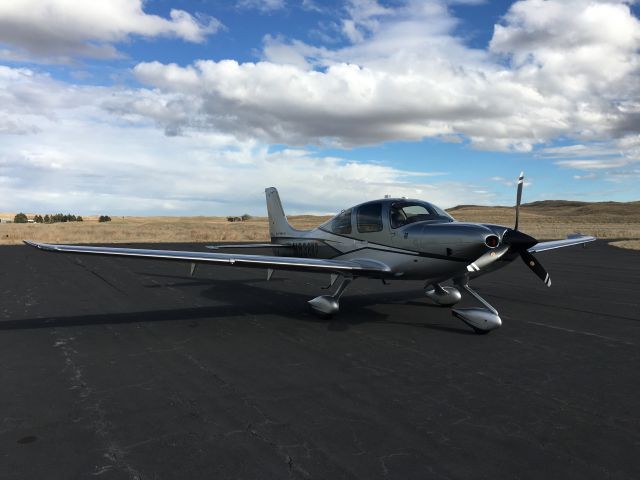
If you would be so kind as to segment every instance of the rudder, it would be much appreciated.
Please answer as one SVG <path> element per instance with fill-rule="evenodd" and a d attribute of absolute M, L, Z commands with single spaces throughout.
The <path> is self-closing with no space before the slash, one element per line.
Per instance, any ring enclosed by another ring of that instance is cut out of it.
<path fill-rule="evenodd" d="M 274 187 L 270 187 L 265 189 L 266 202 L 269 220 L 269 231 L 271 239 L 282 237 L 293 237 L 298 236 L 299 232 L 290 225 L 285 215 L 277 189 Z"/>

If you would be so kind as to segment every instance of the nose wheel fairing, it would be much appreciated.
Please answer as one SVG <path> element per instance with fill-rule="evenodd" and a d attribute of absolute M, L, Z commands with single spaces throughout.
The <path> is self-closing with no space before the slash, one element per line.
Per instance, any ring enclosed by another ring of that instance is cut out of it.
<path fill-rule="evenodd" d="M 452 314 L 461 320 L 473 329 L 476 333 L 483 334 L 489 333 L 492 330 L 499 328 L 502 324 L 501 320 L 499 316 L 483 308 L 463 308 L 459 309 L 452 309 Z"/>
<path fill-rule="evenodd" d="M 477 333 L 481 334 L 485 334 L 495 329 L 499 328 L 502 324 L 498 311 L 469 286 L 466 282 L 458 285 L 474 297 L 484 307 L 464 308 L 452 309 L 452 314 L 469 326 Z"/>
<path fill-rule="evenodd" d="M 471 295 L 482 304 L 482 307 L 466 308 L 456 308 L 452 309 L 452 314 L 474 330 L 476 333 L 485 334 L 501 326 L 502 322 L 496 309 L 468 286 L 468 276 L 462 280 L 456 282 L 456 287 L 443 287 L 436 282 L 425 289 L 425 295 L 435 303 L 440 306 L 447 307 L 453 306 L 461 300 L 462 296 L 459 289 L 463 289 Z"/>

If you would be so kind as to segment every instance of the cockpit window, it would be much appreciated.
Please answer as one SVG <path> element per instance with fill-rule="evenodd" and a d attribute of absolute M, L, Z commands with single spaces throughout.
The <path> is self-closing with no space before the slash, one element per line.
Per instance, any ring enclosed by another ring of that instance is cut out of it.
<path fill-rule="evenodd" d="M 320 227 L 320 228 L 336 234 L 351 234 L 352 230 L 351 223 L 351 217 L 352 209 L 348 209 L 343 211 L 327 222 Z"/>
<path fill-rule="evenodd" d="M 358 208 L 357 215 L 357 224 L 358 232 L 363 233 L 368 233 L 381 231 L 383 229 L 382 218 L 382 203 L 369 203 L 371 204 L 366 204 Z"/>
<path fill-rule="evenodd" d="M 431 204 L 424 202 L 415 202 L 408 201 L 404 202 L 396 202 L 391 205 L 390 212 L 390 223 L 392 228 L 398 228 L 411 223 L 425 221 L 441 221 L 450 222 L 454 219 L 441 209 Z"/>

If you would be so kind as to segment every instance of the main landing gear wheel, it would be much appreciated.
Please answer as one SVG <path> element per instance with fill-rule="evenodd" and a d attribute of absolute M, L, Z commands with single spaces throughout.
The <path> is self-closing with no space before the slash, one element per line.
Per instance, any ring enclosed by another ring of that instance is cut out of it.
<path fill-rule="evenodd" d="M 309 304 L 315 313 L 322 318 L 327 319 L 332 317 L 339 312 L 339 301 L 344 291 L 353 279 L 349 277 L 344 277 L 333 295 L 322 295 L 308 301 Z"/>
<path fill-rule="evenodd" d="M 451 287 L 443 287 L 436 283 L 425 289 L 425 295 L 435 303 L 440 306 L 447 307 L 454 305 L 461 300 L 461 295 L 458 289 Z"/>

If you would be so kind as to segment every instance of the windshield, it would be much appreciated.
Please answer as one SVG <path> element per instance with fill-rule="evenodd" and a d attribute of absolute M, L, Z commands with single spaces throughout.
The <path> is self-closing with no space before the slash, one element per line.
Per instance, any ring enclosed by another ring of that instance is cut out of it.
<path fill-rule="evenodd" d="M 411 223 L 426 221 L 451 222 L 455 220 L 443 210 L 436 206 L 426 202 L 406 201 L 392 203 L 390 210 L 390 223 L 392 228 L 398 228 Z"/>

